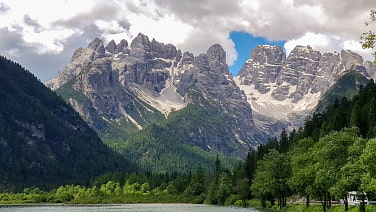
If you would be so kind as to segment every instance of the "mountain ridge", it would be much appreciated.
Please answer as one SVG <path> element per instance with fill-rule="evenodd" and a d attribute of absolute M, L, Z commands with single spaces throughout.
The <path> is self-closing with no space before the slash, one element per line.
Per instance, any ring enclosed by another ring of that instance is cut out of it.
<path fill-rule="evenodd" d="M 283 127 L 289 130 L 301 126 L 308 114 L 312 112 L 324 94 L 346 70 L 353 69 L 368 77 L 376 72 L 376 68 L 351 51 L 345 51 L 323 54 L 309 46 L 297 46 L 287 58 L 281 47 L 264 45 L 255 48 L 238 76 L 234 77 L 229 73 L 224 50 L 220 45 L 216 44 L 210 47 L 206 53 L 195 56 L 187 51 L 183 53 L 173 45 L 161 43 L 140 33 L 130 44 L 125 39 L 118 43 L 111 41 L 105 47 L 102 40 L 96 39 L 85 48 L 76 50 L 69 64 L 59 72 L 57 76 L 45 84 L 55 90 L 73 106 L 98 133 L 104 141 L 119 140 L 119 136 L 110 137 L 116 127 L 123 141 L 149 125 L 166 121 L 170 112 L 183 110 L 188 104 L 199 105 L 206 101 L 219 110 L 229 115 L 228 130 L 223 129 L 223 136 L 227 140 L 219 142 L 225 147 L 230 144 L 236 146 L 233 150 L 228 149 L 222 153 L 232 155 L 240 149 L 245 153 L 251 148 L 255 149 L 258 145 L 266 143 L 268 137 L 278 136 Z M 191 99 L 186 95 L 193 89 L 201 93 L 200 99 Z M 207 136 L 206 141 L 212 147 L 212 142 Z M 64 87 L 68 81 L 72 83 Z M 223 147 L 218 146 L 217 152 Z M 70 95 L 75 92 L 78 96 Z M 195 131 L 194 135 L 201 135 Z"/>
<path fill-rule="evenodd" d="M 108 146 L 126 144 L 128 139 L 152 125 L 166 122 L 165 130 L 175 132 L 182 131 L 176 128 L 179 124 L 169 124 L 168 117 L 171 112 L 179 112 L 191 105 L 191 109 L 199 111 L 202 104 L 207 106 L 207 114 L 212 114 L 219 117 L 227 117 L 221 122 L 203 122 L 191 123 L 190 132 L 181 132 L 182 138 L 176 139 L 183 145 L 198 146 L 204 151 L 214 154 L 222 154 L 230 156 L 245 157 L 250 148 L 255 149 L 261 143 L 266 141 L 262 133 L 254 125 L 251 109 L 247 102 L 243 92 L 238 88 L 233 80 L 226 63 L 226 54 L 222 47 L 218 44 L 211 46 L 206 53 L 195 56 L 187 51 L 183 53 L 171 44 L 158 43 L 154 38 L 151 42 L 146 35 L 140 34 L 127 45 L 125 40 L 117 44 L 112 40 L 105 47 L 100 39 L 96 39 L 88 45 L 87 49 L 79 48 L 74 54 L 70 64 L 63 68 L 55 78 L 45 84 L 53 89 L 75 108 L 90 126 L 94 128 Z M 180 121 L 201 119 L 198 117 L 188 118 L 181 114 Z M 144 136 L 140 142 L 148 143 L 151 136 Z M 145 149 L 138 155 L 145 155 L 149 150 Z M 204 113 L 192 112 L 194 117 Z M 209 164 L 206 159 L 200 163 Z M 213 131 L 214 127 L 221 130 Z M 210 156 L 210 160 L 216 159 Z M 160 139 L 161 145 L 164 140 Z"/>

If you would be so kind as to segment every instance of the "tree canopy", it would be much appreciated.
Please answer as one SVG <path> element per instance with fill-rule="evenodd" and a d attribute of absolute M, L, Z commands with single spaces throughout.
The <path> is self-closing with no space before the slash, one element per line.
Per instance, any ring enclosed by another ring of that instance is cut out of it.
<path fill-rule="evenodd" d="M 376 35 L 371 29 L 370 31 L 363 33 L 363 35 L 361 37 L 361 43 L 363 48 L 366 49 L 370 49 L 375 50 L 375 52 L 373 54 L 373 55 L 375 59 L 374 64 L 376 64 Z M 374 22 L 376 21 L 376 11 L 374 8 L 372 11 L 371 9 L 369 21 L 364 24 L 367 26 L 368 26 Z"/>

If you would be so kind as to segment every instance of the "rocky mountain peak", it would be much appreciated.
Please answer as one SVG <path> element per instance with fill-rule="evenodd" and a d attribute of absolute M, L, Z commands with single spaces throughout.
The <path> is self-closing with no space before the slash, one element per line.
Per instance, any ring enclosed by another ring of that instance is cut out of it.
<path fill-rule="evenodd" d="M 220 44 L 213 44 L 207 51 L 207 55 L 210 61 L 222 63 L 226 63 L 226 53 Z"/>
<path fill-rule="evenodd" d="M 171 44 L 168 44 L 166 45 L 162 43 L 160 43 L 153 38 L 150 45 L 151 47 L 151 52 L 153 57 L 168 59 L 173 59 L 176 57 L 177 53 L 178 49 L 177 51 L 176 47 Z"/>
<path fill-rule="evenodd" d="M 282 47 L 278 46 L 260 45 L 253 49 L 251 52 L 250 60 L 254 61 L 252 62 L 257 62 L 261 64 L 265 64 L 280 65 L 286 60 L 286 56 L 284 52 L 283 51 Z"/>
<path fill-rule="evenodd" d="M 319 61 L 321 57 L 321 52 L 313 49 L 312 48 L 311 46 L 305 46 L 297 45 L 291 52 L 288 58 L 287 57 L 287 62 L 289 62 L 289 61 L 293 62 L 295 61 L 291 61 L 297 58 L 306 59 L 310 59 L 315 61 Z"/>
<path fill-rule="evenodd" d="M 240 71 L 239 75 L 242 79 L 242 84 L 247 85 L 254 84 L 254 88 L 260 92 L 263 93 L 269 92 L 271 88 L 269 83 L 275 83 L 278 75 L 282 69 L 282 67 L 286 60 L 286 55 L 283 51 L 282 47 L 278 46 L 260 45 L 251 51 L 250 59 L 248 60 Z"/>
<path fill-rule="evenodd" d="M 140 50 L 138 51 L 150 52 L 150 42 L 149 37 L 141 33 L 139 33 L 132 41 L 130 47 L 132 50 L 133 51 Z"/>
<path fill-rule="evenodd" d="M 222 47 L 222 46 L 218 44 L 214 44 L 208 49 L 206 54 L 208 59 L 210 68 L 214 70 L 221 71 L 224 73 L 228 74 L 228 67 L 226 61 L 226 53 Z"/>
<path fill-rule="evenodd" d="M 346 70 L 356 70 L 360 72 L 365 76 L 368 77 L 368 74 L 364 66 L 364 61 L 362 57 L 358 54 L 349 50 L 342 50 L 340 54 L 343 62 L 343 64 Z"/>
<path fill-rule="evenodd" d="M 114 40 L 111 40 L 107 45 L 105 48 L 105 50 L 113 54 L 116 52 L 116 48 L 117 48 L 116 44 Z"/>
<path fill-rule="evenodd" d="M 116 47 L 116 52 L 114 53 L 124 53 L 124 54 L 128 53 L 128 41 L 124 39 L 122 39 L 118 45 Z"/>
<path fill-rule="evenodd" d="M 94 38 L 96 39 L 90 43 L 89 42 L 88 49 L 89 49 L 93 50 L 96 54 L 95 55 L 96 58 L 103 57 L 105 54 L 105 49 L 103 43 L 104 42 L 100 39 L 98 38 Z"/>

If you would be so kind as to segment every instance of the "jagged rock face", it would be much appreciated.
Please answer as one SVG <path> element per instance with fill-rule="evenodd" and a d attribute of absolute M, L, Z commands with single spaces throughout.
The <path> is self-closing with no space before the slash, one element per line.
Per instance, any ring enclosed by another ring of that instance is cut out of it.
<path fill-rule="evenodd" d="M 272 93 L 272 97 L 278 100 L 282 101 L 288 98 L 293 99 L 293 102 L 297 102 L 303 98 L 303 95 L 307 93 L 310 87 L 310 84 L 314 78 L 317 74 L 317 68 L 321 57 L 321 53 L 314 50 L 310 47 L 297 46 L 290 54 L 283 66 L 282 70 L 278 76 L 276 84 L 278 86 Z M 296 90 L 290 90 L 291 86 L 296 86 Z"/>
<path fill-rule="evenodd" d="M 266 93 L 270 91 L 270 83 L 275 83 L 278 75 L 282 69 L 282 64 L 285 64 L 286 56 L 281 47 L 277 46 L 259 46 L 251 51 L 251 57 L 244 66 L 238 75 L 243 78 L 243 85 L 249 85 L 253 84 L 255 89 L 261 93 Z M 249 71 L 252 70 L 252 72 Z"/>
<path fill-rule="evenodd" d="M 100 39 L 96 39 L 90 43 L 86 49 L 80 48 L 75 51 L 71 59 L 69 64 L 60 71 L 56 77 L 46 82 L 46 86 L 54 90 L 55 90 L 74 78 L 80 73 L 84 71 L 93 60 L 99 58 L 104 57 L 104 50 L 103 43 Z"/>
<path fill-rule="evenodd" d="M 209 48 L 207 52 L 196 57 L 191 53 L 187 52 L 183 53 L 173 45 L 160 43 L 155 40 L 151 40 L 145 35 L 139 34 L 128 47 L 128 42 L 123 40 L 118 44 L 111 40 L 105 48 L 102 41 L 96 39 L 85 49 L 78 49 L 69 64 L 53 79 L 47 82 L 46 85 L 62 94 L 90 125 L 99 131 L 101 136 L 109 133 L 103 129 L 123 127 L 125 131 L 134 132 L 153 122 L 163 119 L 171 110 L 178 110 L 189 104 L 202 105 L 203 102 L 208 102 L 213 107 L 229 115 L 229 126 L 224 129 L 223 136 L 202 136 L 199 126 L 196 132 L 192 132 L 191 144 L 199 146 L 207 150 L 207 146 L 230 155 L 245 156 L 250 147 L 255 147 L 266 140 L 255 126 L 251 108 L 246 99 L 243 92 L 237 87 L 229 71 L 226 62 L 226 53 L 220 45 L 216 44 Z M 193 90 L 200 93 L 201 98 L 194 98 L 188 94 Z"/>
<path fill-rule="evenodd" d="M 114 54 L 116 52 L 117 48 L 116 44 L 114 40 L 111 40 L 105 48 L 106 51 L 112 54 Z"/>
<path fill-rule="evenodd" d="M 247 102 L 243 92 L 237 87 L 229 71 L 225 60 L 226 54 L 220 45 L 216 44 L 209 48 L 206 54 L 203 54 L 193 58 L 191 54 L 187 53 L 183 55 L 182 61 L 179 71 L 179 81 L 177 89 L 183 96 L 190 88 L 194 87 L 202 92 L 204 97 L 216 107 L 230 115 L 233 118 L 232 123 L 224 134 L 226 138 L 227 142 L 234 142 L 241 145 L 246 149 L 253 146 L 257 146 L 261 142 L 265 141 L 265 137 L 256 129 L 254 122 L 251 108 Z M 193 102 L 196 104 L 200 104 L 200 102 Z"/>
<path fill-rule="evenodd" d="M 354 52 L 342 50 L 340 53 L 326 53 L 322 54 L 318 51 L 313 49 L 309 46 L 296 46 L 292 51 L 287 59 L 284 59 L 284 53 L 280 47 L 272 46 L 258 46 L 252 51 L 251 56 L 235 79 L 238 85 L 246 94 L 249 102 L 253 109 L 256 124 L 262 129 L 270 132 L 269 136 L 277 136 L 282 127 L 289 128 L 295 127 L 300 127 L 304 120 L 315 107 L 319 101 L 321 96 L 348 70 L 355 70 L 367 77 L 375 73 L 375 67 L 369 62 L 364 63 L 362 57 Z"/>
<path fill-rule="evenodd" d="M 372 79 L 376 79 L 376 66 L 370 61 L 366 61 L 365 63 L 365 67 L 369 75 Z"/>

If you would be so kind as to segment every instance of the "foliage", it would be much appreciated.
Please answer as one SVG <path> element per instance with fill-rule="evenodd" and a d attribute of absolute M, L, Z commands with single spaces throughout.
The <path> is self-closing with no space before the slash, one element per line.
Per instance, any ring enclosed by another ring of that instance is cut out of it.
<path fill-rule="evenodd" d="M 278 199 L 279 206 L 282 207 L 286 206 L 286 199 L 289 194 L 290 190 L 287 182 L 291 174 L 291 168 L 290 164 L 289 159 L 286 155 L 275 150 L 271 150 L 263 159 L 258 162 L 257 166 L 258 168 L 255 177 L 254 181 L 252 183 L 251 189 L 254 195 L 262 199 L 274 198 L 274 197 Z"/>
<path fill-rule="evenodd" d="M 361 44 L 364 49 L 371 49 L 375 50 L 376 46 L 376 34 L 371 29 L 369 32 L 365 32 L 361 37 Z M 368 26 L 374 22 L 375 20 L 376 22 L 376 11 L 374 8 L 370 13 L 370 17 L 369 22 L 366 22 L 365 25 Z M 376 64 L 376 52 L 373 53 L 375 59 L 374 63 Z"/>
<path fill-rule="evenodd" d="M 21 193 L 0 193 L 0 204 L 29 203 L 72 203 L 76 204 L 99 203 L 149 203 L 153 202 L 164 203 L 182 202 L 199 203 L 203 203 L 207 197 L 210 189 L 207 185 L 213 182 L 217 185 L 216 190 L 212 191 L 212 195 L 215 200 L 212 204 L 232 204 L 241 197 L 235 189 L 235 184 L 239 185 L 247 181 L 239 181 L 235 176 L 241 176 L 244 178 L 244 172 L 239 170 L 232 175 L 227 171 L 221 168 L 220 177 L 217 184 L 214 179 L 215 173 L 204 171 L 203 166 L 199 164 L 193 174 L 164 174 L 142 173 L 120 173 L 106 174 L 96 178 L 86 185 L 65 185 L 49 191 L 44 191 L 38 188 L 34 187 L 24 189 Z M 211 166 L 215 166 L 214 162 Z"/>
<path fill-rule="evenodd" d="M 287 211 L 318 211 L 319 209 L 310 205 L 310 199 L 321 201 L 321 211 L 340 211 L 339 207 L 332 207 L 331 202 L 335 200 L 343 199 L 345 203 L 344 209 L 352 211 L 354 207 L 348 206 L 346 198 L 349 191 L 366 192 L 368 197 L 372 200 L 376 191 L 376 148 L 375 130 L 376 115 L 376 86 L 372 80 L 369 84 L 359 88 L 359 93 L 351 99 L 344 98 L 340 101 L 337 100 L 322 113 L 316 113 L 306 120 L 303 128 L 292 131 L 288 137 L 282 130 L 280 138 L 271 139 L 267 145 L 260 146 L 256 152 L 250 153 L 245 164 L 253 164 L 253 158 L 257 159 L 256 169 L 248 167 L 248 175 L 254 176 L 251 187 L 252 194 L 260 199 L 260 206 L 275 208 L 274 203 L 283 193 L 280 186 L 287 182 L 287 194 L 294 194 L 305 198 L 307 204 L 298 207 L 286 206 Z M 282 166 L 284 171 L 291 169 L 291 175 L 281 173 Z M 365 211 L 365 206 L 360 203 L 359 211 Z M 253 168 L 254 165 L 247 165 Z"/>

